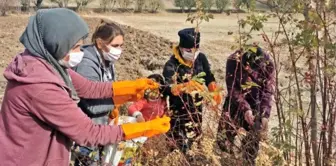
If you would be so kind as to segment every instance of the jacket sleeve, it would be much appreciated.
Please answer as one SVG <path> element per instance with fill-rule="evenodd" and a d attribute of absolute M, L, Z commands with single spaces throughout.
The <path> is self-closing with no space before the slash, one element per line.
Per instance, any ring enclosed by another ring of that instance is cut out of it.
<path fill-rule="evenodd" d="M 174 78 L 173 77 L 177 71 L 176 66 L 172 61 L 171 59 L 167 61 L 163 69 L 163 76 L 167 85 L 172 84 L 176 83 L 175 82 Z"/>
<path fill-rule="evenodd" d="M 214 76 L 211 70 L 211 67 L 207 58 L 202 52 L 200 55 L 200 58 L 202 59 L 200 59 L 202 63 L 204 72 L 206 73 L 206 75 L 204 79 L 205 79 L 206 86 L 208 86 L 211 82 L 215 82 L 216 81 Z"/>
<path fill-rule="evenodd" d="M 104 113 L 108 113 L 110 111 L 114 108 L 114 104 L 113 103 L 112 98 L 102 99 L 86 99 L 82 98 L 79 104 L 83 110 L 84 111 L 90 115 L 96 115 Z M 89 59 L 84 57 L 84 58 L 81 63 L 77 65 L 74 69 L 74 70 L 82 76 L 92 81 L 100 81 L 99 71 L 97 70 L 100 70 L 99 66 L 93 62 Z M 90 52 L 86 52 L 84 53 L 88 53 Z"/>
<path fill-rule="evenodd" d="M 147 103 L 145 99 L 141 99 L 143 100 L 140 100 L 131 104 L 128 109 L 128 111 L 129 115 L 134 116 L 141 114 L 142 110 L 143 109 L 145 104 Z"/>
<path fill-rule="evenodd" d="M 112 99 L 81 99 L 79 104 L 83 111 L 87 113 L 87 114 L 91 116 L 92 115 L 98 115 L 107 113 L 114 109 L 114 105 L 112 101 Z"/>
<path fill-rule="evenodd" d="M 46 123 L 54 129 L 62 133 L 80 145 L 85 146 L 90 146 L 105 145 L 118 142 L 124 139 L 123 132 L 120 126 L 99 125 L 95 125 L 92 120 L 87 117 L 78 107 L 76 103 L 69 97 L 66 91 L 59 87 L 52 84 L 44 85 L 45 88 L 38 93 L 32 97 L 32 104 L 33 108 L 31 111 L 37 118 Z"/>
<path fill-rule="evenodd" d="M 264 78 L 263 89 L 260 106 L 261 109 L 264 117 L 268 118 L 270 117 L 272 102 L 272 97 L 274 94 L 275 75 L 275 68 L 274 64 L 270 58 L 268 57 L 266 60 L 266 65 L 264 73 Z"/>
<path fill-rule="evenodd" d="M 70 69 L 68 71 L 75 89 L 77 91 L 78 95 L 80 98 L 91 99 L 101 99 L 112 98 L 113 93 L 112 92 L 112 83 L 110 82 L 103 82 L 91 81 L 85 78 L 79 74 L 74 71 Z"/>
<path fill-rule="evenodd" d="M 163 95 L 166 96 L 172 96 L 170 85 L 175 83 L 174 76 L 177 71 L 176 71 L 177 69 L 176 64 L 173 63 L 171 59 L 167 61 L 163 69 L 163 74 L 162 74 L 165 80 L 165 86 L 163 91 Z"/>
<path fill-rule="evenodd" d="M 235 52 L 233 55 L 229 56 L 226 66 L 226 83 L 228 91 L 228 95 L 229 95 L 232 102 L 236 102 L 239 106 L 239 110 L 240 110 L 244 112 L 248 110 L 251 110 L 251 108 L 249 104 L 245 99 L 243 95 L 240 87 L 242 83 L 242 73 L 240 67 L 241 66 L 237 64 L 239 63 L 234 57 Z"/>

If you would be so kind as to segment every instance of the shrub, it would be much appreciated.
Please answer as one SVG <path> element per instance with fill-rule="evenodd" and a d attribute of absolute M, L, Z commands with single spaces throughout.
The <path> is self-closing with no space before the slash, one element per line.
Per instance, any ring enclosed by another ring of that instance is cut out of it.
<path fill-rule="evenodd" d="M 34 0 L 33 2 L 35 5 L 36 10 L 40 8 L 42 4 L 43 0 Z"/>
<path fill-rule="evenodd" d="M 136 0 L 135 3 L 135 11 L 140 12 L 142 12 L 146 2 L 146 0 Z"/>
<path fill-rule="evenodd" d="M 188 9 L 188 12 L 190 12 L 192 8 L 196 6 L 196 4 L 195 0 L 175 0 L 174 3 L 175 6 L 180 8 L 182 11 L 183 12 L 186 10 L 184 9 Z"/>
<path fill-rule="evenodd" d="M 202 6 L 203 6 L 205 10 L 210 11 L 212 7 L 214 4 L 214 0 L 202 0 Z"/>
<path fill-rule="evenodd" d="M 60 7 L 68 7 L 68 4 L 70 0 L 50 0 L 50 2 L 54 3 L 58 3 L 56 4 Z"/>
<path fill-rule="evenodd" d="M 24 12 L 29 10 L 30 4 L 30 0 L 21 0 L 21 11 L 23 11 Z"/>
<path fill-rule="evenodd" d="M 103 11 L 104 12 L 105 12 L 109 9 L 113 9 L 115 6 L 117 2 L 117 0 L 100 0 L 100 6 L 102 7 Z"/>
<path fill-rule="evenodd" d="M 14 1 L 10 0 L 0 0 L 0 12 L 1 16 L 5 16 L 9 10 L 9 8 L 10 4 Z"/>
<path fill-rule="evenodd" d="M 222 13 L 227 7 L 230 3 L 230 1 L 228 0 L 216 0 L 216 6 L 219 12 Z"/>
<path fill-rule="evenodd" d="M 117 2 L 120 8 L 125 9 L 129 8 L 132 4 L 133 2 L 133 0 L 117 0 Z"/>
<path fill-rule="evenodd" d="M 165 7 L 164 6 L 164 5 L 162 1 L 160 0 L 147 0 L 146 3 L 146 8 L 149 12 L 154 13 L 155 13 L 159 10 Z"/>
<path fill-rule="evenodd" d="M 93 1 L 94 0 L 75 0 L 76 4 L 77 4 L 76 9 L 77 10 L 78 10 L 82 7 L 86 7 L 87 5 Z"/>

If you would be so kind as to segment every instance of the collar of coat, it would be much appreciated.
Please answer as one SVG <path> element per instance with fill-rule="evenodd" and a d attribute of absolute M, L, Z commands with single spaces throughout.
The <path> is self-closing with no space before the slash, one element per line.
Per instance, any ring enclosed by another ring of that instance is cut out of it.
<path fill-rule="evenodd" d="M 180 64 L 187 66 L 191 68 L 193 63 L 191 62 L 185 62 L 181 55 L 180 54 L 179 48 L 178 46 L 174 46 L 173 48 L 173 52 L 174 56 L 178 61 Z"/>

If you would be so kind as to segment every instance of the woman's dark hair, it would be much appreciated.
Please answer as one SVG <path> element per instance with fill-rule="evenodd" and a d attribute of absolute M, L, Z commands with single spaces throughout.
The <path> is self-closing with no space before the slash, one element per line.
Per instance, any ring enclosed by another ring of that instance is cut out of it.
<path fill-rule="evenodd" d="M 253 69 L 257 69 L 260 65 L 260 64 L 262 61 L 263 56 L 263 52 L 261 48 L 259 47 L 258 47 L 255 52 L 250 50 L 248 50 L 243 54 L 242 59 L 242 64 L 245 66 L 249 66 Z"/>
<path fill-rule="evenodd" d="M 162 94 L 164 91 L 163 85 L 165 85 L 165 82 L 164 77 L 159 74 L 151 74 L 153 75 L 149 75 L 147 78 L 155 80 L 155 82 L 159 83 L 161 86 L 159 89 L 159 92 Z"/>
<path fill-rule="evenodd" d="M 92 36 L 92 43 L 96 44 L 96 39 L 100 38 L 105 41 L 110 42 L 117 36 L 122 35 L 120 36 L 124 36 L 124 33 L 120 27 L 116 24 L 111 21 L 103 19 L 102 19 L 100 23 L 100 25 L 98 25 L 95 31 Z"/>
<path fill-rule="evenodd" d="M 159 74 L 151 74 L 153 75 L 149 75 L 147 78 L 155 80 L 155 81 L 161 85 L 164 85 L 165 83 L 163 76 L 162 76 Z"/>

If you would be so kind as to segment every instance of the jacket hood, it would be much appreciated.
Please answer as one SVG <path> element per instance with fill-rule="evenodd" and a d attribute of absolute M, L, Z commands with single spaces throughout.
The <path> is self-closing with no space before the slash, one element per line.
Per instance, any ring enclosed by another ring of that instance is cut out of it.
<path fill-rule="evenodd" d="M 66 87 L 65 83 L 59 75 L 51 65 L 41 58 L 35 57 L 30 55 L 30 54 L 26 49 L 24 52 L 16 56 L 13 60 L 7 67 L 4 72 L 4 77 L 9 81 L 16 81 L 20 83 L 52 83 L 57 84 L 63 87 Z"/>
<path fill-rule="evenodd" d="M 97 54 L 97 51 L 94 45 L 90 44 L 92 45 L 86 45 L 82 46 L 82 49 L 84 53 L 84 57 L 82 57 L 90 60 L 98 64 L 102 63 L 100 57 L 101 56 Z"/>

